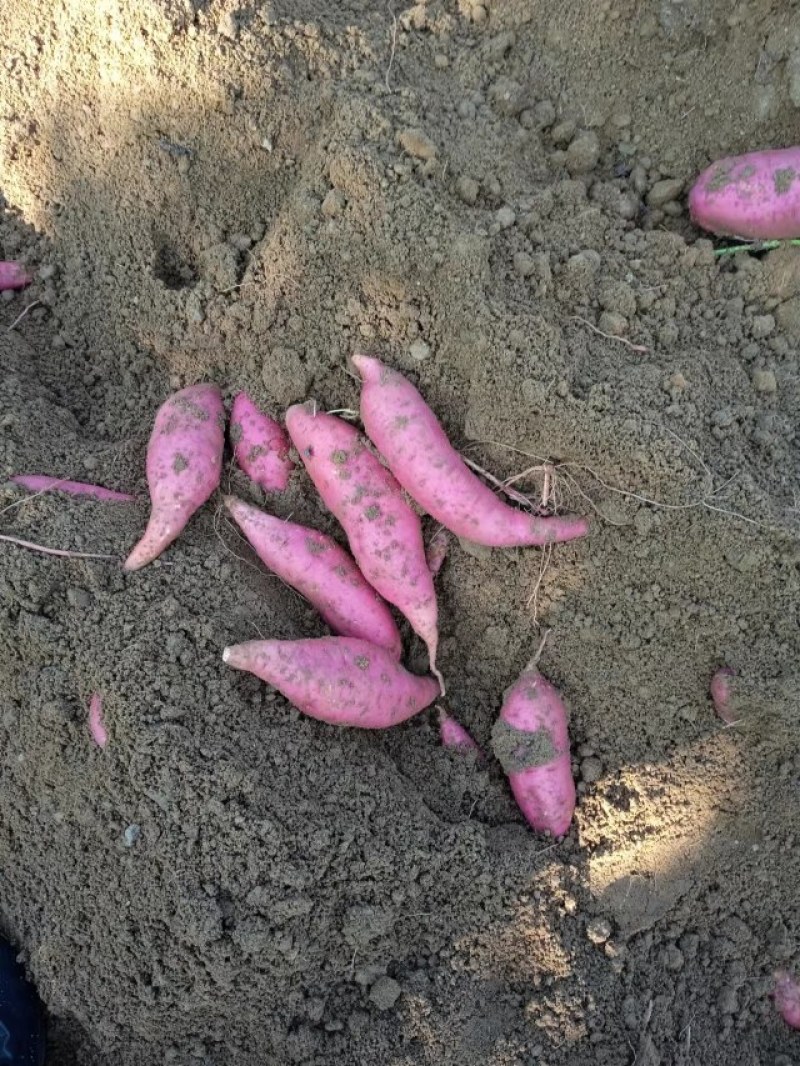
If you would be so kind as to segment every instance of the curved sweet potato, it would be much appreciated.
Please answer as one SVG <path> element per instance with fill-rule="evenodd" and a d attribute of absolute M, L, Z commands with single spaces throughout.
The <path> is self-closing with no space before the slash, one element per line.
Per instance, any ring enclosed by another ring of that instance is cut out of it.
<path fill-rule="evenodd" d="M 506 692 L 498 721 L 493 729 L 492 742 L 493 749 L 507 775 L 517 803 L 529 824 L 538 831 L 549 831 L 555 838 L 567 833 L 574 812 L 576 792 L 571 770 L 567 710 L 557 690 L 539 672 L 535 666 L 528 666 L 514 685 Z"/>
<path fill-rule="evenodd" d="M 434 701 L 439 693 L 439 683 L 432 677 L 411 675 L 385 650 L 362 640 L 346 637 L 325 637 L 292 641 L 266 640 L 249 642 L 224 648 L 223 661 L 233 668 L 250 672 L 277 689 L 298 709 L 309 716 L 331 724 L 373 729 L 388 728 L 408 719 Z"/>
<path fill-rule="evenodd" d="M 233 496 L 226 496 L 224 500 L 226 507 L 264 564 L 312 604 L 335 633 L 367 640 L 387 650 L 395 658 L 399 659 L 402 653 L 400 636 L 389 609 L 367 582 L 350 556 L 334 541 L 319 531 L 274 517 Z"/>
<path fill-rule="evenodd" d="M 242 392 L 235 397 L 231 410 L 230 435 L 236 461 L 245 473 L 264 490 L 270 492 L 279 492 L 286 489 L 294 464 L 288 456 L 290 446 L 288 438 L 282 427 L 273 419 L 259 410 L 247 394 Z"/>
<path fill-rule="evenodd" d="M 124 569 L 130 571 L 139 569 L 152 561 L 177 538 L 193 514 L 211 495 L 219 484 L 221 474 L 225 417 L 219 388 L 212 384 L 199 384 L 182 390 L 169 397 L 157 412 L 147 451 L 146 470 L 152 505 L 151 515 L 144 534 L 125 561 Z"/>
<path fill-rule="evenodd" d="M 419 518 L 406 501 L 396 480 L 369 450 L 355 428 L 337 417 L 318 412 L 310 405 L 295 405 L 286 412 L 287 430 L 324 502 L 345 530 L 354 558 L 367 581 L 389 602 L 399 609 L 428 647 L 432 671 L 436 674 L 436 657 L 438 641 L 437 605 L 432 576 L 428 568 Z"/>
<path fill-rule="evenodd" d="M 366 431 L 400 484 L 425 511 L 458 536 L 490 547 L 536 546 L 575 539 L 586 534 L 589 526 L 585 519 L 572 517 L 538 517 L 511 507 L 499 499 L 466 465 L 451 444 L 438 421 L 415 387 L 402 375 L 371 356 L 355 355 L 352 360 L 362 376 L 361 414 Z"/>

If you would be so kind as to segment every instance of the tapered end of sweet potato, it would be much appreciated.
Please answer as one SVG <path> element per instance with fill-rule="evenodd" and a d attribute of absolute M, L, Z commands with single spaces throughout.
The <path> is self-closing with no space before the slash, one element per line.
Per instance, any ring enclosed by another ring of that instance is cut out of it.
<path fill-rule="evenodd" d="M 192 512 L 182 514 L 171 508 L 166 512 L 158 510 L 153 511 L 144 534 L 134 547 L 122 566 L 125 571 L 137 571 L 153 561 L 176 539 L 186 525 Z"/>

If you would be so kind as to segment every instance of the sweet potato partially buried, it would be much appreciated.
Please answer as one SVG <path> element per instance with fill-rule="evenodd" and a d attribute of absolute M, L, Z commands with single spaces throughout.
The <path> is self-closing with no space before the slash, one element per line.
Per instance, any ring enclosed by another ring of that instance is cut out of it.
<path fill-rule="evenodd" d="M 389 602 L 399 609 L 428 647 L 431 668 L 435 674 L 438 642 L 437 605 L 432 576 L 427 563 L 419 518 L 406 501 L 396 480 L 369 450 L 355 428 L 339 418 L 316 411 L 314 405 L 294 405 L 286 412 L 286 423 L 289 434 L 310 476 L 326 505 L 344 528 L 355 560 L 368 582 Z"/>
<path fill-rule="evenodd" d="M 222 464 L 225 416 L 219 388 L 212 384 L 200 384 L 183 389 L 169 397 L 157 412 L 147 451 L 146 470 L 152 505 L 150 518 L 144 534 L 131 552 L 124 565 L 125 570 L 137 570 L 151 562 L 176 539 L 194 513 L 211 495 L 219 484 Z"/>
<path fill-rule="evenodd" d="M 787 148 L 761 151 L 720 159 L 700 174 L 690 192 L 688 200 L 692 219 L 697 225 L 718 235 L 760 240 L 800 238 L 800 145 Z"/>
<path fill-rule="evenodd" d="M 311 603 L 335 633 L 367 640 L 388 650 L 393 658 L 399 659 L 402 651 L 400 636 L 388 607 L 367 582 L 350 556 L 334 541 L 319 531 L 274 517 L 231 495 L 224 498 L 226 507 L 264 564 Z"/>
<path fill-rule="evenodd" d="M 242 392 L 235 397 L 231 410 L 230 435 L 236 461 L 245 473 L 264 490 L 270 492 L 279 492 L 286 489 L 294 464 L 288 457 L 290 445 L 285 431 L 274 419 L 260 411 L 247 394 Z"/>
<path fill-rule="evenodd" d="M 436 417 L 417 390 L 403 375 L 370 356 L 356 355 L 352 360 L 362 376 L 361 414 L 366 431 L 400 484 L 423 509 L 455 534 L 476 543 L 492 547 L 533 546 L 575 539 L 586 534 L 588 525 L 585 519 L 576 517 L 539 517 L 504 504 L 468 467 L 451 444 Z"/>
<path fill-rule="evenodd" d="M 576 792 L 571 770 L 567 710 L 556 688 L 541 675 L 535 665 L 529 665 L 514 685 L 506 692 L 500 715 L 492 734 L 493 749 L 507 775 L 517 803 L 529 824 L 538 831 L 549 831 L 555 838 L 567 833 L 574 812 Z"/>
<path fill-rule="evenodd" d="M 325 637 L 292 641 L 269 640 L 253 641 L 224 648 L 223 661 L 233 668 L 250 672 L 279 690 L 294 706 L 307 715 L 330 724 L 381 730 L 399 724 L 431 704 L 439 694 L 439 683 L 432 677 L 411 675 L 385 650 L 362 640 L 346 637 Z"/>

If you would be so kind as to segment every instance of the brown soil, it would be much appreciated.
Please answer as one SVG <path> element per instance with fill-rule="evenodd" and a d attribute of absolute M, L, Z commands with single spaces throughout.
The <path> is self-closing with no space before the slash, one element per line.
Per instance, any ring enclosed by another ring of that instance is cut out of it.
<path fill-rule="evenodd" d="M 800 967 L 800 749 L 798 745 L 800 534 L 800 249 L 720 260 L 685 217 L 681 185 L 716 155 L 795 141 L 800 90 L 800 20 L 779 0 L 432 1 L 405 8 L 361 0 L 237 3 L 232 0 L 19 0 L 4 11 L 0 105 L 0 252 L 33 268 L 34 285 L 0 302 L 0 474 L 40 471 L 138 492 L 134 506 L 0 491 L 1 531 L 55 547 L 125 555 L 145 521 L 144 451 L 153 413 L 171 389 L 205 378 L 249 392 L 270 411 L 312 396 L 328 409 L 358 405 L 347 354 L 366 345 L 414 377 L 460 446 L 500 477 L 552 459 L 560 507 L 596 513 L 590 538 L 552 551 L 489 552 L 454 543 L 440 576 L 441 664 L 452 708 L 487 751 L 501 696 L 552 628 L 540 666 L 569 702 L 579 806 L 569 838 L 555 845 L 525 828 L 496 762 L 483 769 L 439 748 L 433 711 L 383 735 L 333 729 L 302 717 L 262 684 L 221 664 L 224 644 L 257 637 L 322 634 L 315 613 L 258 565 L 211 501 L 159 563 L 127 576 L 115 562 L 68 561 L 0 544 L 0 929 L 16 941 L 49 1009 L 53 1063 L 361 1064 L 790 1066 L 800 1047 L 768 999 L 774 969 Z M 224 486 L 339 536 L 303 475 L 269 502 L 232 471 Z M 723 661 L 738 670 L 745 712 L 739 725 L 724 729 L 708 701 L 708 678 Z M 104 752 L 91 745 L 85 712 L 91 692 L 101 691 L 111 740 Z M 409 640 L 411 665 L 424 668 L 423 649 Z M 538 473 L 519 486 L 540 491 Z"/>

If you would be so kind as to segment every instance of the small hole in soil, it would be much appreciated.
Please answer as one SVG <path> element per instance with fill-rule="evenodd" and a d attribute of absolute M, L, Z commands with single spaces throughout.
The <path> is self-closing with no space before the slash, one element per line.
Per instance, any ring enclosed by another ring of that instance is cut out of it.
<path fill-rule="evenodd" d="M 168 241 L 163 240 L 156 243 L 156 250 L 154 268 L 154 275 L 163 282 L 168 289 L 177 290 L 192 286 L 197 282 L 198 277 L 195 265 L 191 255 L 181 250 Z"/>

